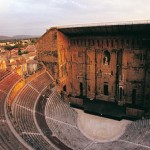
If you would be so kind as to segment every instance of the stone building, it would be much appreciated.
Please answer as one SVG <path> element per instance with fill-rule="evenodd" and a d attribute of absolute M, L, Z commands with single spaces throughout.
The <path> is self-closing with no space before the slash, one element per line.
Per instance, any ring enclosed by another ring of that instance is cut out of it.
<path fill-rule="evenodd" d="M 42 61 L 61 87 L 70 97 L 87 99 L 95 101 L 99 100 L 105 101 L 126 107 L 126 114 L 135 116 L 139 116 L 150 108 L 150 21 L 145 22 L 127 22 L 119 24 L 115 23 L 107 24 L 96 24 L 81 26 L 82 25 L 73 26 L 55 27 L 51 28 L 38 40 L 36 45 L 37 49 L 38 59 Z"/>

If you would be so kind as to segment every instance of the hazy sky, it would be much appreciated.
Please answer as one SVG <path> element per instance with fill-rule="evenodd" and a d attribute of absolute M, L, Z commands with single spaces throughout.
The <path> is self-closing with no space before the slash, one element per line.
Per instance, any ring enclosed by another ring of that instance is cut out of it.
<path fill-rule="evenodd" d="M 64 25 L 81 24 L 90 23 L 113 22 L 121 21 L 144 20 L 150 20 L 150 0 L 0 0 L 0 35 L 6 35 L 10 36 L 14 35 L 23 34 L 42 35 L 46 30 L 48 28 L 52 26 Z"/>

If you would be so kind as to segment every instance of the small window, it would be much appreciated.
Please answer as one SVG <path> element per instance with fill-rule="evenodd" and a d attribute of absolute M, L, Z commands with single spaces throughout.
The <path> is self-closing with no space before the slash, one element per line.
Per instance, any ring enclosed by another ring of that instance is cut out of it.
<path fill-rule="evenodd" d="M 132 92 L 132 104 L 135 105 L 136 97 L 136 89 L 133 89 Z"/>
<path fill-rule="evenodd" d="M 80 96 L 83 96 L 83 85 L 80 81 Z"/>
<path fill-rule="evenodd" d="M 113 71 L 111 71 L 111 75 L 113 76 Z"/>
<path fill-rule="evenodd" d="M 104 83 L 104 95 L 109 95 L 108 90 L 108 84 Z"/>
<path fill-rule="evenodd" d="M 119 99 L 122 100 L 123 91 L 122 87 L 120 87 L 119 92 Z"/>
<path fill-rule="evenodd" d="M 63 86 L 63 91 L 67 92 L 66 91 L 66 85 Z"/>

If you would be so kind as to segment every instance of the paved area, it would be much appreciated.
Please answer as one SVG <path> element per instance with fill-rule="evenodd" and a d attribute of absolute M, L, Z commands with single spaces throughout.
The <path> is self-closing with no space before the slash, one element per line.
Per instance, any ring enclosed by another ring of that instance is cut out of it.
<path fill-rule="evenodd" d="M 84 135 L 92 140 L 102 142 L 107 142 L 112 141 L 117 139 L 124 133 L 127 126 L 132 121 L 124 120 L 119 121 L 102 117 L 92 115 L 85 113 L 81 110 L 77 109 L 74 110 L 78 113 L 78 126 L 80 130 Z"/>

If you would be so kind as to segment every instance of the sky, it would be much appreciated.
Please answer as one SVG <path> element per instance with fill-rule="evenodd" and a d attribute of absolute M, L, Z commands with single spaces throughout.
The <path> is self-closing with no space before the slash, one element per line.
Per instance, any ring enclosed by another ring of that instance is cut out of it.
<path fill-rule="evenodd" d="M 0 35 L 10 36 L 19 35 L 41 35 L 45 33 L 48 28 L 55 26 L 71 25 L 80 24 L 96 23 L 113 22 L 129 21 L 144 20 L 150 20 L 150 0 L 0 0 Z"/>

